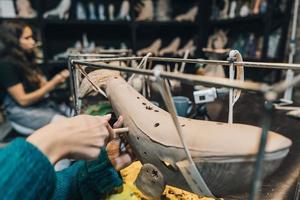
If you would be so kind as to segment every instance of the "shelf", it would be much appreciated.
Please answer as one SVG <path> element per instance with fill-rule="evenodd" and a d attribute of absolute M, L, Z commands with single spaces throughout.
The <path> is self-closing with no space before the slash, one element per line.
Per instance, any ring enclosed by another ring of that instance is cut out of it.
<path fill-rule="evenodd" d="M 109 21 L 91 20 L 57 20 L 45 19 L 42 21 L 46 24 L 53 25 L 115 25 L 128 26 L 132 23 L 129 21 Z"/>
<path fill-rule="evenodd" d="M 181 22 L 175 21 L 135 21 L 134 23 L 139 26 L 139 25 L 152 26 L 160 26 L 164 25 L 171 26 L 198 26 L 197 22 L 193 22 L 185 21 Z"/>
<path fill-rule="evenodd" d="M 222 19 L 214 20 L 211 21 L 211 25 L 216 26 L 221 26 L 237 24 L 253 22 L 258 21 L 258 20 L 262 22 L 264 19 L 266 15 L 264 14 L 257 14 L 255 15 L 251 15 L 244 17 L 238 17 L 226 19 Z"/>
<path fill-rule="evenodd" d="M 0 16 L 0 21 L 21 21 L 29 23 L 37 23 L 39 19 L 37 18 L 1 18 Z"/>

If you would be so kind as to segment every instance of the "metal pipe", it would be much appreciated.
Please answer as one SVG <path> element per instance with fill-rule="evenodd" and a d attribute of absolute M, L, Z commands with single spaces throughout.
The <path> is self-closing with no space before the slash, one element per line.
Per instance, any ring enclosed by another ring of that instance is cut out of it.
<path fill-rule="evenodd" d="M 233 112 L 234 96 L 234 92 L 233 88 L 230 88 L 229 91 L 229 106 L 228 119 L 228 123 L 231 124 L 233 123 Z M 234 68 L 234 61 L 233 61 L 230 66 L 229 69 L 229 78 L 230 80 L 234 80 L 235 71 Z"/>
<path fill-rule="evenodd" d="M 116 58 L 124 55 L 126 54 L 120 54 L 122 55 L 118 54 L 79 54 L 73 53 L 75 54 L 70 53 L 72 54 L 68 54 L 68 57 L 78 57 L 76 58 L 85 57 L 97 57 L 101 59 L 102 58 Z"/>
<path fill-rule="evenodd" d="M 100 50 L 95 50 L 99 53 L 132 53 L 132 50 L 130 49 L 104 49 Z"/>
<path fill-rule="evenodd" d="M 300 198 L 300 171 L 298 172 L 297 183 L 296 188 L 294 196 L 294 199 L 292 200 L 299 200 Z"/>
<path fill-rule="evenodd" d="M 73 104 L 75 112 L 75 115 L 78 115 L 79 114 L 78 105 L 78 97 L 76 83 L 76 69 L 74 65 L 72 64 L 72 60 L 69 56 L 68 61 L 68 68 L 70 72 L 70 83 L 72 95 L 71 95 L 73 99 L 74 104 Z"/>
<path fill-rule="evenodd" d="M 197 168 L 193 160 L 187 144 L 184 138 L 184 135 L 182 129 L 178 120 L 177 113 L 175 106 L 175 105 L 172 99 L 172 95 L 170 91 L 170 89 L 165 79 L 162 79 L 160 75 L 162 71 L 156 70 L 155 73 L 156 82 L 158 83 L 160 93 L 171 116 L 173 122 L 177 131 L 179 137 L 182 144 L 187 157 L 187 159 L 189 163 L 189 169 L 193 171 L 194 176 L 192 182 L 190 179 L 186 179 L 187 182 L 194 193 L 199 194 L 206 195 L 204 196 L 214 197 L 204 180 Z"/>
<path fill-rule="evenodd" d="M 285 82 L 278 83 L 274 85 L 273 84 L 272 91 L 273 91 L 277 93 L 281 93 L 294 86 L 300 82 L 300 75 L 295 76 L 292 80 L 288 81 L 290 82 L 283 81 Z"/>
<path fill-rule="evenodd" d="M 247 62 L 243 61 L 245 62 L 235 62 L 233 66 L 242 65 L 245 67 L 261 68 L 268 69 L 280 69 L 289 70 L 287 69 L 296 70 L 300 70 L 300 64 L 280 63 L 276 63 L 256 62 Z M 173 62 L 181 62 L 199 64 L 212 64 L 219 65 L 230 66 L 231 63 L 228 61 L 211 60 L 197 59 L 193 59 L 175 58 L 155 57 L 149 57 L 148 60 L 151 61 Z M 88 59 L 82 60 L 80 61 L 91 62 L 100 62 L 119 61 L 125 61 L 140 60 L 144 58 L 142 57 L 118 57 L 118 58 Z"/>
<path fill-rule="evenodd" d="M 296 54 L 296 36 L 297 26 L 298 14 L 299 4 L 299 0 L 295 0 L 294 11 L 293 15 L 292 32 L 290 40 L 290 48 L 289 59 L 289 63 L 293 63 L 295 54 Z M 292 87 L 285 91 L 285 92 L 284 96 L 282 100 L 283 101 L 291 103 L 294 101 L 292 101 L 293 87 Z M 291 70 L 293 69 L 289 69 L 286 74 L 286 78 L 285 80 L 286 82 L 290 82 L 293 79 L 294 75 L 294 71 Z"/>
<path fill-rule="evenodd" d="M 239 89 L 244 90 L 248 90 L 265 93 L 265 92 L 269 91 L 271 87 L 266 84 L 263 84 L 251 82 L 243 82 L 235 80 L 229 80 L 225 78 L 217 78 L 219 77 L 214 78 L 196 75 L 188 74 L 175 74 L 170 72 L 166 72 L 164 71 L 162 72 L 161 73 L 161 77 L 164 78 L 173 79 L 181 81 L 188 84 L 206 84 L 218 86 L 225 86 L 231 88 Z M 101 63 L 92 63 L 75 60 L 74 61 L 73 59 L 72 64 L 78 64 L 87 66 L 95 68 L 100 68 L 113 70 L 126 72 L 135 73 L 146 75 L 153 76 L 154 72 L 153 70 L 137 69 L 130 67 L 125 67 L 115 66 L 107 64 Z"/>
<path fill-rule="evenodd" d="M 270 128 L 272 112 L 272 102 L 268 101 L 265 105 L 265 109 L 264 120 L 262 124 L 262 132 L 260 140 L 259 149 L 256 157 L 255 168 L 253 174 L 253 178 L 251 184 L 251 188 L 249 198 L 249 200 L 256 200 L 259 198 L 261 185 L 262 183 L 262 170 L 265 153 L 265 149 L 267 141 L 269 128 Z"/>

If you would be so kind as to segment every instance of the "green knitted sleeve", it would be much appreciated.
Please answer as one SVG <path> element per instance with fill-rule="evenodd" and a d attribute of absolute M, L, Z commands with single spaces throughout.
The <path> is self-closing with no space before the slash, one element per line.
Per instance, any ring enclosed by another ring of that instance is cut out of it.
<path fill-rule="evenodd" d="M 39 199 L 44 200 L 51 198 L 55 188 L 55 173 L 53 167 L 45 155 L 41 152 L 33 145 L 29 143 L 22 139 L 16 139 L 11 143 L 7 146 L 0 149 L 0 195 L 1 199 L 17 200 L 21 199 L 24 200 Z"/>
<path fill-rule="evenodd" d="M 54 199 L 57 200 L 73 199 L 94 200 L 98 200 L 102 198 L 109 193 L 113 191 L 114 188 L 122 186 L 123 182 L 122 179 L 116 170 L 115 170 L 107 156 L 107 151 L 103 148 L 100 154 L 98 159 L 93 161 L 79 161 L 74 164 L 70 167 L 62 171 L 57 173 L 57 183 L 56 190 L 54 194 Z"/>

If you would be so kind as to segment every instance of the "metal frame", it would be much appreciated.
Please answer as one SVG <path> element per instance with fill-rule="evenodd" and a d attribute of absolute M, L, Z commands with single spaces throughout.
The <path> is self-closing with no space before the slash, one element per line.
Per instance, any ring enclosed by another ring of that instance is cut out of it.
<path fill-rule="evenodd" d="M 293 17 L 292 28 L 289 45 L 290 49 L 289 57 L 288 61 L 289 63 L 293 63 L 294 61 L 294 57 L 296 53 L 296 36 L 297 28 L 298 16 L 299 4 L 299 0 L 295 0 L 294 3 Z M 285 91 L 284 96 L 281 100 L 284 102 L 290 103 L 294 102 L 292 100 L 293 86 Z M 286 74 L 286 78 L 285 81 L 288 82 L 292 81 L 293 77 L 294 77 L 294 73 L 292 70 L 288 70 Z"/>
<path fill-rule="evenodd" d="M 235 80 L 230 80 L 222 78 L 216 78 L 187 74 L 175 74 L 170 72 L 160 71 L 160 77 L 166 79 L 173 79 L 190 84 L 206 84 L 226 87 L 244 90 L 249 90 L 262 93 L 267 101 L 265 105 L 265 111 L 264 120 L 262 126 L 262 132 L 253 175 L 249 199 L 254 200 L 258 199 L 262 181 L 261 177 L 262 173 L 262 166 L 264 158 L 268 132 L 270 125 L 271 119 L 272 103 L 280 93 L 300 82 L 300 75 L 295 77 L 292 82 L 288 83 L 285 82 L 276 84 L 271 86 L 265 84 L 249 82 L 243 82 Z M 188 63 L 211 64 L 230 66 L 242 65 L 245 67 L 279 69 L 285 69 L 300 70 L 300 64 L 272 63 L 250 62 L 219 61 L 217 60 L 190 59 L 172 58 L 149 57 L 147 61 L 182 62 Z M 142 75 L 151 76 L 155 76 L 155 71 L 151 70 L 139 69 L 128 67 L 123 67 L 100 63 L 98 62 L 121 61 L 141 60 L 144 57 L 122 57 L 118 58 L 111 58 L 89 59 L 69 59 L 69 68 L 74 71 L 76 69 L 76 65 L 81 65 L 97 69 L 106 69 L 132 73 L 137 73 Z M 78 106 L 78 105 L 77 98 L 75 98 L 75 105 Z M 71 73 L 71 79 L 74 79 L 74 73 Z M 75 85 L 73 91 L 76 92 L 76 87 Z M 78 97 L 75 93 L 74 96 Z"/>
<path fill-rule="evenodd" d="M 292 69 L 290 70 L 300 71 L 300 64 L 279 63 L 254 62 L 249 62 L 246 61 L 242 62 L 233 62 L 234 67 L 235 66 L 239 65 L 243 65 L 245 67 L 254 68 L 275 69 L 280 69 L 285 70 Z M 226 66 L 230 66 L 232 63 L 231 61 L 210 60 L 198 59 L 191 59 L 175 58 L 155 57 L 148 57 L 147 61 L 156 61 L 182 63 L 180 62 L 195 64 L 213 64 Z M 96 62 L 100 62 L 121 61 L 126 61 L 141 60 L 145 57 L 139 57 L 134 56 L 130 57 L 126 57 L 110 58 L 88 59 L 79 60 L 91 63 Z"/>
<path fill-rule="evenodd" d="M 117 58 L 121 56 L 131 56 L 132 54 L 132 50 L 128 49 L 114 49 L 112 50 L 101 50 L 102 53 L 95 53 L 91 54 L 81 53 L 70 53 L 68 56 L 68 67 L 70 74 L 70 84 L 73 102 L 74 102 L 75 115 L 79 114 L 81 105 L 80 106 L 81 101 L 79 99 L 77 94 L 78 88 L 78 83 L 77 85 L 78 77 L 78 69 L 72 64 L 72 60 L 77 59 L 97 58 L 100 59 L 110 59 Z"/>

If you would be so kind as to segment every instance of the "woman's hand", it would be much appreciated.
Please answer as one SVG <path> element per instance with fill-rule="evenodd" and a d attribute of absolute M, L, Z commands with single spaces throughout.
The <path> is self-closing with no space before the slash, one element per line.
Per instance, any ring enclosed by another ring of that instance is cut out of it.
<path fill-rule="evenodd" d="M 28 137 L 27 141 L 33 144 L 41 150 L 49 159 L 53 164 L 60 160 L 64 158 L 77 159 L 81 159 L 90 160 L 98 158 L 100 152 L 100 148 L 104 146 L 108 142 L 109 134 L 107 127 L 109 126 L 108 122 L 112 115 L 107 115 L 102 117 L 98 116 L 80 115 L 75 117 L 63 119 L 55 123 L 50 124 L 38 130 L 32 135 Z"/>
<path fill-rule="evenodd" d="M 125 168 L 130 165 L 133 161 L 133 158 L 131 150 L 129 146 L 126 146 L 127 153 L 122 153 L 120 149 L 121 149 L 121 141 L 114 133 L 112 128 L 110 127 L 108 127 L 108 129 L 110 133 L 110 137 L 111 141 L 107 144 L 106 148 L 108 157 L 116 170 L 119 171 Z M 118 120 L 114 125 L 113 127 L 116 128 L 118 128 L 122 126 L 123 122 L 123 118 L 121 115 Z"/>
<path fill-rule="evenodd" d="M 54 87 L 59 84 L 64 83 L 69 76 L 70 74 L 68 70 L 64 70 L 54 76 L 51 80 L 52 84 L 53 82 Z"/>

